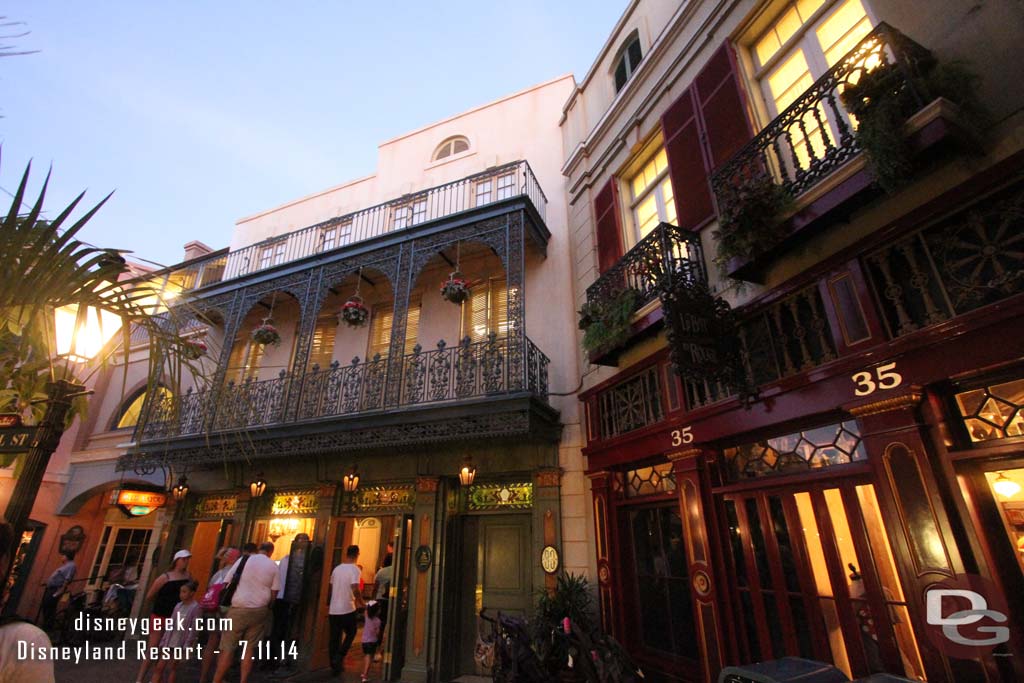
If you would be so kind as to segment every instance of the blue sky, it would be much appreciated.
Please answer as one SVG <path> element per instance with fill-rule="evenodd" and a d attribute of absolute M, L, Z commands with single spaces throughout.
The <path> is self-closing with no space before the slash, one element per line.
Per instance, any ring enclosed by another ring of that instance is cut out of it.
<path fill-rule="evenodd" d="M 2 11 L 8 19 L 26 22 L 30 35 L 8 42 L 37 54 L 0 59 L 0 186 L 12 193 L 29 158 L 37 188 L 51 163 L 54 171 L 46 205 L 52 217 L 83 189 L 90 206 L 112 190 L 116 193 L 81 234 L 97 246 L 131 249 L 139 257 L 168 265 L 181 259 L 183 243 L 197 238 L 216 248 L 227 245 L 235 219 L 375 170 L 377 143 L 466 109 L 569 72 L 581 80 L 626 5 L 625 0 L 520 0 L 514 3 L 457 2 L 273 3 L 9 2 Z M 11 198 L 0 194 L 5 209 Z"/>

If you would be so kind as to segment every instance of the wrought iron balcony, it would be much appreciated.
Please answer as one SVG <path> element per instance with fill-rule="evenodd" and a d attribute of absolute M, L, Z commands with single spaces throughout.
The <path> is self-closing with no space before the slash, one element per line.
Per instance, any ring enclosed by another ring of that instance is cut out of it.
<path fill-rule="evenodd" d="M 166 397 L 152 407 L 143 427 L 141 437 L 145 442 L 195 435 L 322 420 L 326 418 L 352 416 L 390 409 L 447 404 L 473 399 L 527 393 L 547 401 L 549 359 L 526 337 L 497 338 L 493 333 L 486 341 L 471 343 L 467 336 L 458 346 L 449 347 L 441 340 L 434 350 L 424 351 L 419 347 L 393 364 L 378 355 L 366 362 L 356 358 L 348 366 L 334 362 L 327 368 L 314 367 L 308 372 L 295 375 L 282 371 L 277 378 L 259 381 L 231 382 L 219 389 L 189 391 L 180 397 Z M 297 401 L 289 401 L 290 392 L 298 392 Z M 289 405 L 296 405 L 295 414 L 289 414 Z"/>
<path fill-rule="evenodd" d="M 544 221 L 547 199 L 527 161 L 515 161 L 448 183 L 420 191 L 282 235 L 273 237 L 234 251 L 216 253 L 206 258 L 193 261 L 183 267 L 169 271 L 169 285 L 176 293 L 188 291 L 236 278 L 321 253 L 325 253 L 396 231 L 402 230 L 516 197 L 526 197 Z M 480 189 L 481 182 L 492 181 L 486 191 Z"/>
<path fill-rule="evenodd" d="M 618 260 L 615 265 L 599 277 L 586 291 L 588 303 L 599 306 L 609 304 L 625 291 L 632 290 L 637 293 L 635 311 L 659 297 L 659 287 L 668 287 L 680 280 L 706 282 L 707 278 L 699 236 L 667 223 L 661 223 Z"/>
<path fill-rule="evenodd" d="M 917 111 L 926 104 L 925 94 L 919 91 L 921 66 L 932 57 L 928 51 L 892 27 L 882 23 L 877 27 L 718 170 L 712 176 L 712 185 L 720 207 L 740 200 L 749 182 L 768 173 L 795 199 L 826 178 L 860 152 L 854 134 L 855 125 L 841 105 L 841 95 L 844 89 L 855 84 L 869 72 L 884 68 L 893 71 L 893 88 L 899 90 L 906 89 Z"/>

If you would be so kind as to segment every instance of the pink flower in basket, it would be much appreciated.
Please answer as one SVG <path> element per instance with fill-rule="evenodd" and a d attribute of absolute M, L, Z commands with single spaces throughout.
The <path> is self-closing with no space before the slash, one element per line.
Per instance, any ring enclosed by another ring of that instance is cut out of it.
<path fill-rule="evenodd" d="M 450 274 L 449 278 L 443 283 L 440 290 L 442 297 L 448 301 L 456 304 L 460 304 L 468 298 L 470 292 L 468 282 L 460 273 L 456 271 Z"/>
<path fill-rule="evenodd" d="M 196 339 L 185 339 L 183 345 L 183 354 L 187 359 L 196 360 L 207 355 L 208 349 L 207 345 L 202 340 Z"/>
<path fill-rule="evenodd" d="M 355 327 L 361 326 L 365 324 L 369 317 L 369 310 L 358 295 L 352 297 L 343 304 L 340 315 L 342 320 L 350 326 Z"/>
<path fill-rule="evenodd" d="M 252 331 L 252 340 L 256 343 L 262 345 L 279 345 L 281 341 L 281 335 L 271 321 L 266 320 Z"/>

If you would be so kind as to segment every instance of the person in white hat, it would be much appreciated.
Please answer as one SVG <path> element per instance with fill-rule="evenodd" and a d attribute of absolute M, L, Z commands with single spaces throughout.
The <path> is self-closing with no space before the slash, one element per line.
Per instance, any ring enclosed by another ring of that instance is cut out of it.
<path fill-rule="evenodd" d="M 149 647 L 157 647 L 161 639 L 162 635 L 160 628 L 171 615 L 180 598 L 180 587 L 194 580 L 188 569 L 189 562 L 192 555 L 186 548 L 175 552 L 170 569 L 155 580 L 146 595 L 146 600 L 154 601 L 150 619 L 148 642 Z M 136 681 L 140 683 L 146 679 L 146 675 L 153 662 L 148 658 L 143 658 Z"/>

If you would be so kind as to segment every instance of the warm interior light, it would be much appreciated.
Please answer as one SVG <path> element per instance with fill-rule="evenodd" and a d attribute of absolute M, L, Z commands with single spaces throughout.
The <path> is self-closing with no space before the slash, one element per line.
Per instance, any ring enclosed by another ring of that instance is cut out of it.
<path fill-rule="evenodd" d="M 461 486 L 470 486 L 475 479 L 476 469 L 472 464 L 471 458 L 467 457 L 459 471 L 459 478 Z"/>
<path fill-rule="evenodd" d="M 257 475 L 255 480 L 250 483 L 250 489 L 251 497 L 256 498 L 261 497 L 266 490 L 267 484 L 263 478 L 263 474 L 261 473 Z"/>
<path fill-rule="evenodd" d="M 1004 473 L 1000 473 L 992 483 L 993 489 L 1001 496 L 1005 498 L 1012 498 L 1021 490 L 1021 486 L 1016 482 L 1006 477 Z"/>
<path fill-rule="evenodd" d="M 74 362 L 86 362 L 95 358 L 105 346 L 122 327 L 122 319 L 117 314 L 91 306 L 80 309 L 79 304 L 71 304 L 54 310 L 56 351 L 58 356 L 65 357 Z"/>
<path fill-rule="evenodd" d="M 343 487 L 345 492 L 352 493 L 356 491 L 358 487 L 360 476 L 355 465 L 353 465 L 351 471 L 343 477 Z"/>

